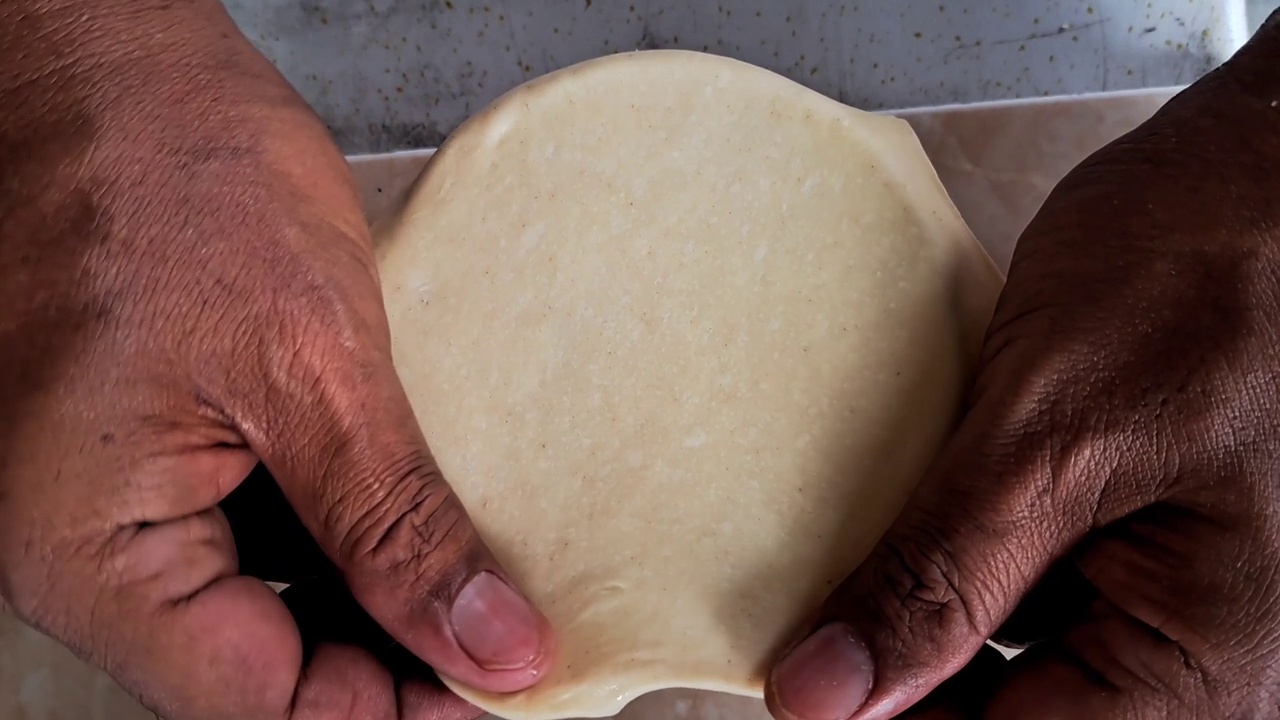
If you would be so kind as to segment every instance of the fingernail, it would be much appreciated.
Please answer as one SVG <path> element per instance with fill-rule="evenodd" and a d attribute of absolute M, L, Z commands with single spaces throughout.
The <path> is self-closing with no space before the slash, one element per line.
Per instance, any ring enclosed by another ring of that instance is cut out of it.
<path fill-rule="evenodd" d="M 845 720 L 859 710 L 869 694 L 872 684 L 874 665 L 868 649 L 854 635 L 846 624 L 835 622 L 822 627 L 790 652 L 774 669 L 772 681 L 776 699 L 782 710 L 798 720 Z"/>
<path fill-rule="evenodd" d="M 540 617 L 530 604 L 505 582 L 490 572 L 482 572 L 471 579 L 458 595 L 451 611 L 451 625 L 458 643 L 477 665 L 488 671 L 512 670 L 527 667 L 539 658 L 542 651 L 541 625 Z"/>

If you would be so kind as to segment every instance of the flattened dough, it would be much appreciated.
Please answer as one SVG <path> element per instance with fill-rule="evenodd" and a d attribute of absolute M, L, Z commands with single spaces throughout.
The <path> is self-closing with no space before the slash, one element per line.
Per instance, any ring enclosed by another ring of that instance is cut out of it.
<path fill-rule="evenodd" d="M 670 685 L 759 696 L 769 662 L 831 588 L 866 556 L 953 428 L 1002 279 L 951 203 L 911 130 L 904 122 L 851 109 L 760 68 L 705 54 L 654 50 L 593 60 L 529 83 L 507 94 L 452 135 L 430 163 L 398 218 L 379 234 L 379 263 L 399 371 L 438 461 L 498 558 L 559 630 L 559 662 L 536 689 L 506 697 L 454 689 L 493 714 L 516 720 L 609 716 L 637 695 Z"/>

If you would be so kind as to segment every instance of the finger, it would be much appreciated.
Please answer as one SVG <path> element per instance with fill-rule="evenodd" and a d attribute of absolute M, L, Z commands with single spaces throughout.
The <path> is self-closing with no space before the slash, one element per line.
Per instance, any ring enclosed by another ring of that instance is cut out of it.
<path fill-rule="evenodd" d="M 432 458 L 392 364 L 386 334 L 372 310 L 350 311 L 359 299 L 348 298 L 325 311 L 306 334 L 286 331 L 283 336 L 300 338 L 288 358 L 280 359 L 273 350 L 265 356 L 263 372 L 239 376 L 218 393 L 254 450 L 277 481 L 300 519 L 342 574 L 357 600 L 392 637 L 441 673 L 475 688 L 506 693 L 530 686 L 544 674 L 554 652 L 548 622 L 513 585 L 480 538 Z M 291 347 L 287 341 L 271 338 L 272 347 Z"/>
<path fill-rule="evenodd" d="M 1006 390 L 978 394 L 976 404 L 894 525 L 865 561 L 828 600 L 814 625 L 814 633 L 787 653 L 774 670 L 767 695 L 778 717 L 790 720 L 843 720 L 850 717 L 885 717 L 909 707 L 965 665 L 1012 612 L 1020 598 L 1091 528 L 1101 487 L 1090 478 L 1105 478 L 1108 464 L 1116 461 L 1086 447 L 1063 448 L 1053 412 Z M 1015 348 L 1008 349 L 987 368 L 984 377 L 1018 378 L 1013 369 L 1031 367 Z M 1034 387 L 1027 397 L 1042 397 Z"/>
<path fill-rule="evenodd" d="M 401 717 L 417 720 L 470 720 L 483 713 L 446 689 L 428 666 L 397 643 L 358 605 L 341 579 L 337 577 L 305 581 L 287 588 L 279 594 L 298 626 L 308 673 L 323 672 L 328 664 L 332 666 L 331 676 L 349 675 L 350 679 L 340 685 L 331 683 L 311 689 L 311 695 L 295 707 L 335 713 L 333 718 L 349 718 L 353 699 L 359 707 L 383 707 L 373 699 L 389 701 L 392 715 L 397 707 Z M 366 690 L 358 698 L 343 698 L 365 687 L 373 688 L 376 679 L 376 696 Z"/>
<path fill-rule="evenodd" d="M 313 648 L 293 706 L 295 715 L 313 720 L 346 720 L 367 714 L 384 718 L 398 717 L 396 692 L 391 678 L 372 656 L 356 648 L 329 644 Z M 322 682 L 304 682 L 311 678 L 323 678 Z"/>
<path fill-rule="evenodd" d="M 473 720 L 484 713 L 441 687 L 420 681 L 392 682 L 376 659 L 358 648 L 342 645 L 324 644 L 316 647 L 305 673 L 326 678 L 325 682 L 304 682 L 294 704 L 295 715 L 313 720 L 348 720 L 373 716 L 411 720 Z"/>
<path fill-rule="evenodd" d="M 485 716 L 484 712 L 445 689 L 442 685 L 428 683 L 421 681 L 407 681 L 399 685 L 398 692 L 398 700 L 404 717 L 416 720 L 473 720 Z"/>
<path fill-rule="evenodd" d="M 1204 716 L 1199 671 L 1185 663 L 1177 644 L 1104 601 L 1096 601 L 1078 615 L 1080 621 L 1061 634 L 1007 661 L 993 648 L 985 648 L 962 670 L 902 716 L 911 720 L 1021 720 L 1030 716 L 1042 720 L 1074 720 L 1085 717 L 1109 720 L 1137 720 Z"/>
<path fill-rule="evenodd" d="M 1207 704 L 1202 675 L 1174 641 L 1104 601 L 1097 601 L 1085 619 L 1058 639 L 1038 645 L 1014 658 L 1003 683 L 998 687 L 982 716 L 983 720 L 1018 720 L 1030 716 L 1047 720 L 1073 720 L 1084 717 L 1112 720 L 1148 720 L 1208 717 L 1216 710 Z"/>
<path fill-rule="evenodd" d="M 310 708 L 298 708 L 296 698 L 321 697 L 353 710 L 351 716 L 383 720 L 396 718 L 391 676 L 370 658 L 347 655 L 325 656 L 304 671 L 301 641 L 290 614 L 278 597 L 260 581 L 237 575 L 234 547 L 225 518 L 215 508 L 189 517 L 122 529 L 114 538 L 89 552 L 60 557 L 60 569 L 42 604 L 23 608 L 37 626 L 71 646 L 82 656 L 104 668 L 160 716 L 193 720 L 245 718 L 310 720 Z"/>

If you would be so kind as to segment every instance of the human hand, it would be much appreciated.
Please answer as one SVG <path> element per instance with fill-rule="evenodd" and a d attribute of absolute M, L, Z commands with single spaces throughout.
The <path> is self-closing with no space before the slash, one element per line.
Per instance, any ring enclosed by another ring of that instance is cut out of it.
<path fill-rule="evenodd" d="M 439 671 L 477 688 L 504 693 L 532 685 L 551 660 L 551 635 L 544 619 L 510 588 L 431 458 L 395 373 L 368 233 L 346 165 L 317 119 L 268 63 L 252 49 L 216 2 L 25 0 L 0 4 L 0 405 L 0 593 L 15 614 L 97 663 L 166 718 L 463 718 L 479 713 L 431 683 L 426 672 L 393 674 L 374 652 L 351 643 L 304 639 L 284 602 L 259 580 L 242 575 L 236 539 L 219 505 L 260 460 L 354 597 L 397 642 Z"/>
<path fill-rule="evenodd" d="M 1148 123 L 1088 159 L 1059 185 L 1021 238 L 987 338 L 980 374 L 963 423 L 910 504 L 870 557 L 830 598 L 808 637 L 775 666 L 768 694 L 773 714 L 784 720 L 865 720 L 890 717 L 1011 719 L 1277 717 L 1280 709 L 1280 355 L 1280 21 L 1273 20 L 1233 60 L 1173 100 Z M 991 636 L 1029 649 L 1008 663 L 984 643 Z"/>

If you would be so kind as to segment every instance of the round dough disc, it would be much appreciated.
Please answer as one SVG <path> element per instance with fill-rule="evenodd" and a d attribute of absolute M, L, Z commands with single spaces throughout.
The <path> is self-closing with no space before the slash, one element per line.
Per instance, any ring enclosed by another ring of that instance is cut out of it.
<path fill-rule="evenodd" d="M 453 134 L 431 161 L 399 216 L 379 234 L 379 263 L 399 372 L 438 462 L 499 559 L 559 631 L 559 659 L 543 682 L 527 692 L 495 697 L 451 684 L 462 696 L 499 716 L 521 720 L 611 716 L 637 695 L 670 685 L 758 696 L 769 664 L 829 591 L 860 562 L 891 521 L 953 428 L 1002 279 L 953 207 L 912 131 L 901 120 L 859 112 L 758 67 L 706 54 L 655 50 L 592 60 L 512 90 Z"/>

